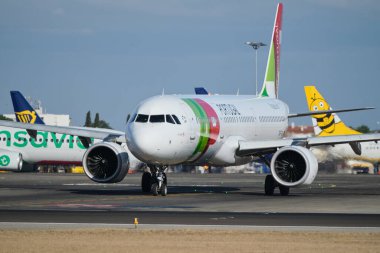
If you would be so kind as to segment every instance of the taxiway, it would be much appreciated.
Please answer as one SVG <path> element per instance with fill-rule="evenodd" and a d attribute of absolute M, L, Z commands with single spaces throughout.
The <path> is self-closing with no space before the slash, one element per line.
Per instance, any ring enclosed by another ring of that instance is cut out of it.
<path fill-rule="evenodd" d="M 285 226 L 328 226 L 351 227 L 380 227 L 380 177 L 372 175 L 320 175 L 312 185 L 291 189 L 291 196 L 283 197 L 278 193 L 274 196 L 264 196 L 263 189 L 264 175 L 246 174 L 169 174 L 169 193 L 166 197 L 143 194 L 140 189 L 140 174 L 128 175 L 124 181 L 118 184 L 97 184 L 92 182 L 83 175 L 66 174 L 2 173 L 0 177 L 0 222 L 28 222 L 85 223 L 89 222 L 118 224 L 131 223 L 134 217 L 138 217 L 146 224 L 226 225 Z"/>

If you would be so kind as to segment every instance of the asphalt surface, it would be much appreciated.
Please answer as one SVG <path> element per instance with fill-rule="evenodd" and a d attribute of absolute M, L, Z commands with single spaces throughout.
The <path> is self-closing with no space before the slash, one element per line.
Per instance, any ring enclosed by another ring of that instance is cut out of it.
<path fill-rule="evenodd" d="M 138 218 L 139 224 L 170 224 L 193 225 L 230 225 L 239 226 L 243 225 L 256 226 L 300 226 L 347 227 L 380 227 L 380 215 L 372 214 L 318 214 L 314 213 L 310 214 L 300 213 L 252 213 L 230 212 L 171 212 L 143 211 L 139 212 L 133 211 L 92 211 L 94 210 L 76 211 L 44 210 L 5 210 L 0 212 L 0 222 L 6 222 L 61 223 L 84 223 L 107 224 L 133 224 L 134 218 Z"/>
<path fill-rule="evenodd" d="M 141 224 L 225 225 L 284 226 L 368 227 L 380 227 L 380 176 L 372 175 L 319 175 L 312 185 L 291 189 L 290 196 L 284 197 L 277 193 L 273 196 L 264 196 L 263 189 L 265 176 L 250 174 L 218 174 L 206 175 L 184 174 L 169 174 L 168 196 L 164 197 L 141 193 L 140 186 L 141 174 L 128 175 L 124 181 L 118 184 L 95 184 L 84 175 L 21 173 L 0 173 L 0 222 L 80 223 L 132 224 L 134 218 L 138 217 Z"/>

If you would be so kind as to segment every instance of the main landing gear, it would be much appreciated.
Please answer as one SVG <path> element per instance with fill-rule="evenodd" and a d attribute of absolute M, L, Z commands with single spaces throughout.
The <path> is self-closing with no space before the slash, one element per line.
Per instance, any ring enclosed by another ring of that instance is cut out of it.
<path fill-rule="evenodd" d="M 167 167 L 163 166 L 148 165 L 150 171 L 144 171 L 142 178 L 141 184 L 142 190 L 145 193 L 151 192 L 155 197 L 160 193 L 163 197 L 167 195 L 167 177 L 165 172 L 166 168 Z"/>
<path fill-rule="evenodd" d="M 265 181 L 265 195 L 272 196 L 276 187 L 279 187 L 280 193 L 283 196 L 288 196 L 289 194 L 290 188 L 286 186 L 281 185 L 276 181 L 272 175 L 267 175 Z"/>

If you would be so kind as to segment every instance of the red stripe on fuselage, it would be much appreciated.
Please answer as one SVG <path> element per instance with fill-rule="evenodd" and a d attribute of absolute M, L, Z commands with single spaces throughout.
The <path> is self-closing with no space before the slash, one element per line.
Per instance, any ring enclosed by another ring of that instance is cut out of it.
<path fill-rule="evenodd" d="M 213 108 L 207 103 L 204 101 L 200 99 L 196 98 L 197 99 L 194 99 L 204 110 L 206 113 L 208 118 L 210 130 L 209 134 L 208 145 L 206 146 L 212 145 L 215 143 L 219 135 L 220 129 L 220 122 L 217 114 Z"/>

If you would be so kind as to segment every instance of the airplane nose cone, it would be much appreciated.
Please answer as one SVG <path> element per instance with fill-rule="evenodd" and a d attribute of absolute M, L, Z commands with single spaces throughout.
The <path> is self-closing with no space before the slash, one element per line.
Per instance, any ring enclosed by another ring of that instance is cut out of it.
<path fill-rule="evenodd" d="M 145 132 L 144 129 L 132 128 L 130 128 L 128 132 L 127 141 L 128 139 L 127 144 L 132 153 L 141 160 L 146 161 L 150 161 L 155 159 L 156 158 L 157 148 L 155 144 L 155 142 L 148 130 L 147 128 Z"/>
<path fill-rule="evenodd" d="M 174 136 L 166 131 L 158 129 L 159 126 L 153 128 L 151 127 L 145 127 L 140 124 L 139 126 L 132 126 L 128 127 L 127 134 L 127 143 L 130 150 L 137 158 L 147 163 L 168 165 L 182 162 L 187 159 L 187 154 L 181 153 L 181 148 L 176 145 Z"/>

